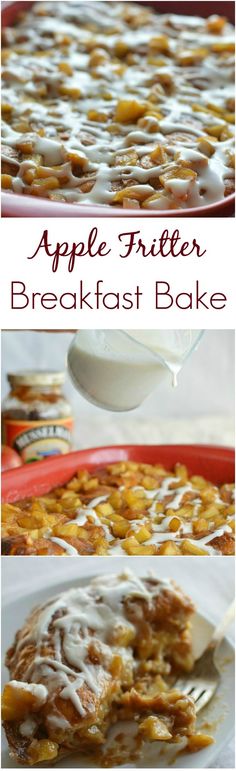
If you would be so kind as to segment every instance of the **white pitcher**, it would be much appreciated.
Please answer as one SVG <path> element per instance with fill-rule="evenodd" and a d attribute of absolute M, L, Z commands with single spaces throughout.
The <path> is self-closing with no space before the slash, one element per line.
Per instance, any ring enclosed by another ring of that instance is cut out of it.
<path fill-rule="evenodd" d="M 196 347 L 203 333 L 199 330 L 80 330 L 73 339 L 68 352 L 68 367 L 69 373 L 76 388 L 90 401 L 98 406 L 108 410 L 119 411 L 131 410 L 140 405 L 143 401 L 158 385 L 164 379 L 170 379 L 175 386 L 177 382 L 177 377 L 184 363 L 190 354 Z"/>

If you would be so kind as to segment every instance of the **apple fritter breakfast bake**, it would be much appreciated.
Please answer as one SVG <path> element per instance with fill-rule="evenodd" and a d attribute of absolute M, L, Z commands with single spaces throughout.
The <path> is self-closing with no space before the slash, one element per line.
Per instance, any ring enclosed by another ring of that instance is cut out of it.
<path fill-rule="evenodd" d="M 85 2 L 37 2 L 26 12 L 19 13 L 14 26 L 3 29 L 2 108 L 3 113 L 2 150 L 2 188 L 12 193 L 31 195 L 62 202 L 109 205 L 131 209 L 157 210 L 195 208 L 219 201 L 234 191 L 234 27 L 223 17 L 215 15 L 208 18 L 157 13 L 151 8 L 130 2 Z"/>
<path fill-rule="evenodd" d="M 234 554 L 234 484 L 225 484 L 218 487 L 200 476 L 189 476 L 186 467 L 178 462 L 171 473 L 159 464 L 153 465 L 129 461 L 112 464 L 93 473 L 81 469 L 66 485 L 38 498 L 27 499 L 11 504 L 5 503 L 2 507 L 2 552 L 9 555 L 114 555 L 191 555 Z"/>
<path fill-rule="evenodd" d="M 3 696 L 3 719 L 11 756 L 23 765 L 33 765 L 39 762 L 54 762 L 73 752 L 95 754 L 103 746 L 110 726 L 120 720 L 135 720 L 140 751 L 146 741 L 179 742 L 184 736 L 186 749 L 194 752 L 212 742 L 211 737 L 196 732 L 194 702 L 173 688 L 173 683 L 178 672 L 188 673 L 193 665 L 191 637 L 191 618 L 194 608 L 191 601 L 175 584 L 168 580 L 159 581 L 153 576 L 141 579 L 128 570 L 120 575 L 99 576 L 86 586 L 71 589 L 36 608 L 16 635 L 14 643 L 7 653 L 6 662 L 11 679 L 5 686 Z"/>

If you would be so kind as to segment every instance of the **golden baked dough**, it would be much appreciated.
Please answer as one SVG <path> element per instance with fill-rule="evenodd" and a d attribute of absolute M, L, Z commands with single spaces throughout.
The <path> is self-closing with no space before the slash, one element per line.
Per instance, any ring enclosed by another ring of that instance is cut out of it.
<path fill-rule="evenodd" d="M 120 575 L 107 575 L 93 579 L 89 585 L 72 589 L 35 609 L 16 636 L 14 643 L 7 653 L 6 661 L 11 678 L 3 692 L 3 719 L 11 756 L 22 764 L 31 765 L 43 761 L 56 761 L 73 752 L 95 754 L 103 746 L 110 726 L 120 720 L 135 720 L 140 749 L 145 741 L 177 741 L 182 737 L 193 740 L 196 733 L 195 722 L 195 709 L 192 700 L 174 689 L 170 682 L 179 671 L 188 673 L 193 665 L 190 621 L 194 608 L 189 598 L 173 583 L 168 580 L 160 581 L 152 576 L 141 579 L 128 570 Z M 210 738 L 196 734 L 200 749 Z"/>
<path fill-rule="evenodd" d="M 9 192 L 71 203 L 109 205 L 116 208 L 154 210 L 198 208 L 221 200 L 234 191 L 234 28 L 224 17 L 215 15 L 207 19 L 185 15 L 155 13 L 155 9 L 128 2 L 85 2 L 35 2 L 30 10 L 21 12 L 14 26 L 3 30 L 3 114 L 2 187 Z"/>
<path fill-rule="evenodd" d="M 2 504 L 2 552 L 9 555 L 63 555 L 67 554 L 96 555 L 127 554 L 131 556 L 148 555 L 189 555 L 234 554 L 234 485 L 227 483 L 219 487 L 198 476 L 189 476 L 186 466 L 177 463 L 173 471 L 168 471 L 159 464 L 154 465 L 130 462 L 117 463 L 96 470 L 95 474 L 82 470 L 64 487 L 58 487 L 47 495 L 10 504 Z"/>

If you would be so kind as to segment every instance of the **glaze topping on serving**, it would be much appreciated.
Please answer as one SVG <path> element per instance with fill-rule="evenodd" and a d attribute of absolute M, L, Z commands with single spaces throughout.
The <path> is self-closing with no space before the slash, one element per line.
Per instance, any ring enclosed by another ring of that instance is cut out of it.
<path fill-rule="evenodd" d="M 133 2 L 55 2 L 35 3 L 32 9 L 21 15 L 15 27 L 3 30 L 3 189 L 73 203 L 109 205 L 128 208 L 167 209 L 199 207 L 222 199 L 234 190 L 234 162 L 233 139 L 234 117 L 234 41 L 233 28 L 223 17 L 213 16 L 208 19 L 170 14 L 160 15 Z"/>
<path fill-rule="evenodd" d="M 33 765 L 38 762 L 59 759 L 76 750 L 80 757 L 84 751 L 96 758 L 98 767 L 116 765 L 111 753 L 104 751 L 109 728 L 123 721 L 132 721 L 135 737 L 137 758 L 145 741 L 185 741 L 184 746 L 194 740 L 196 727 L 195 707 L 191 699 L 172 686 L 178 672 L 184 672 L 186 678 L 193 665 L 191 630 L 191 617 L 195 608 L 190 599 L 170 580 L 158 579 L 151 573 L 142 579 L 128 569 L 119 575 L 107 574 L 93 579 L 90 583 L 67 591 L 36 608 L 16 635 L 14 643 L 7 653 L 6 661 L 11 679 L 5 686 L 3 696 L 3 720 L 12 756 L 27 765 Z M 211 738 L 197 734 L 198 749 L 212 742 Z M 132 742 L 129 755 L 123 762 L 128 762 L 132 754 Z M 122 765 L 121 754 L 117 765 Z"/>

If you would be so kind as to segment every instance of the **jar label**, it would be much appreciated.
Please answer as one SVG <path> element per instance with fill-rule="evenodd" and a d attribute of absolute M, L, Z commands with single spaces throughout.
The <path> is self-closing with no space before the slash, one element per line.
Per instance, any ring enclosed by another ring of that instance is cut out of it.
<path fill-rule="evenodd" d="M 72 418 L 36 421 L 23 420 L 12 420 L 5 417 L 3 427 L 4 443 L 17 451 L 20 455 L 24 463 L 40 460 L 44 458 L 67 453 L 71 448 L 73 424 Z"/>

